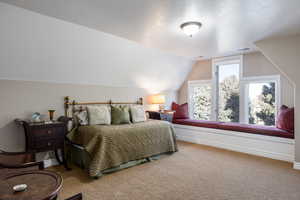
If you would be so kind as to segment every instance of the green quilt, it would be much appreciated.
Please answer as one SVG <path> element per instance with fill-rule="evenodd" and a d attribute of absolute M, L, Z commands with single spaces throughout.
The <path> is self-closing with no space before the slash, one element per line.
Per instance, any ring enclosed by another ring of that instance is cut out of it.
<path fill-rule="evenodd" d="M 91 159 L 88 169 L 90 176 L 96 176 L 103 171 L 120 165 L 127 162 L 137 160 L 164 153 L 171 152 L 176 152 L 177 148 L 175 136 L 172 124 L 166 121 L 148 120 L 149 121 L 131 124 L 113 125 L 103 125 L 81 126 L 75 131 L 68 135 L 69 139 L 75 143 L 82 145 L 89 154 Z"/>

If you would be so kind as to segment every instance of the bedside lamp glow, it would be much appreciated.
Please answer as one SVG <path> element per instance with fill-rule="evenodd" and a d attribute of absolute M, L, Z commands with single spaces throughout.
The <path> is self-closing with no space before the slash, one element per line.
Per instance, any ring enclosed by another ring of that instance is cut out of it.
<path fill-rule="evenodd" d="M 159 95 L 153 95 L 149 97 L 149 103 L 152 104 L 157 104 L 159 105 L 159 109 L 160 111 L 164 110 L 164 105 L 162 104 L 165 104 L 165 96 L 163 95 L 157 94 Z"/>

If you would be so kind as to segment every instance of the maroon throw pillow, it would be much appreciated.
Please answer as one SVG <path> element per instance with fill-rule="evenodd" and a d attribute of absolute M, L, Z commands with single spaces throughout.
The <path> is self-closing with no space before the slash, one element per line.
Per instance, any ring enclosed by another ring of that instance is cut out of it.
<path fill-rule="evenodd" d="M 288 108 L 288 107 L 284 105 L 282 106 L 281 107 L 279 113 L 277 117 L 277 120 L 276 127 L 280 129 L 285 130 L 289 132 L 294 133 L 294 108 Z"/>
<path fill-rule="evenodd" d="M 188 103 L 185 103 L 181 105 L 177 104 L 177 107 L 173 116 L 173 119 L 189 119 L 188 108 Z"/>
<path fill-rule="evenodd" d="M 173 102 L 172 101 L 171 109 L 172 111 L 176 111 L 176 110 L 179 106 L 177 103 Z"/>

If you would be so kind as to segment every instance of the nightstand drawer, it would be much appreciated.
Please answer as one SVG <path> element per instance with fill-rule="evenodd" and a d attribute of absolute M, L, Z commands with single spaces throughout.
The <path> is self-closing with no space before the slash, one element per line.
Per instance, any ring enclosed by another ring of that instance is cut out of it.
<path fill-rule="evenodd" d="M 46 139 L 53 138 L 60 138 L 64 137 L 64 127 L 55 127 L 51 128 L 47 127 L 49 128 L 34 128 L 32 132 L 32 136 L 34 137 L 34 140 Z"/>
<path fill-rule="evenodd" d="M 40 151 L 51 150 L 55 148 L 60 148 L 64 146 L 62 145 L 64 145 L 62 141 L 58 141 L 54 139 L 50 139 L 48 140 L 41 140 L 34 142 L 34 148 L 38 151 Z"/>

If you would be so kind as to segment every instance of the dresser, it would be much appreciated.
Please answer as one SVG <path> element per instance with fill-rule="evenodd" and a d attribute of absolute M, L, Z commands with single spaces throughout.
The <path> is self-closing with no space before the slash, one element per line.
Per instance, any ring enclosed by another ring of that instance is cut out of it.
<path fill-rule="evenodd" d="M 65 136 L 67 133 L 67 128 L 66 124 L 62 122 L 54 121 L 51 123 L 35 123 L 24 121 L 21 122 L 24 128 L 26 139 L 26 151 L 29 152 L 37 153 L 39 152 L 54 151 L 56 159 L 60 164 L 64 164 L 65 168 L 68 169 L 67 163 L 64 154 L 65 156 Z M 61 150 L 61 155 L 62 159 L 60 159 L 60 157 L 58 153 L 59 150 Z"/>

